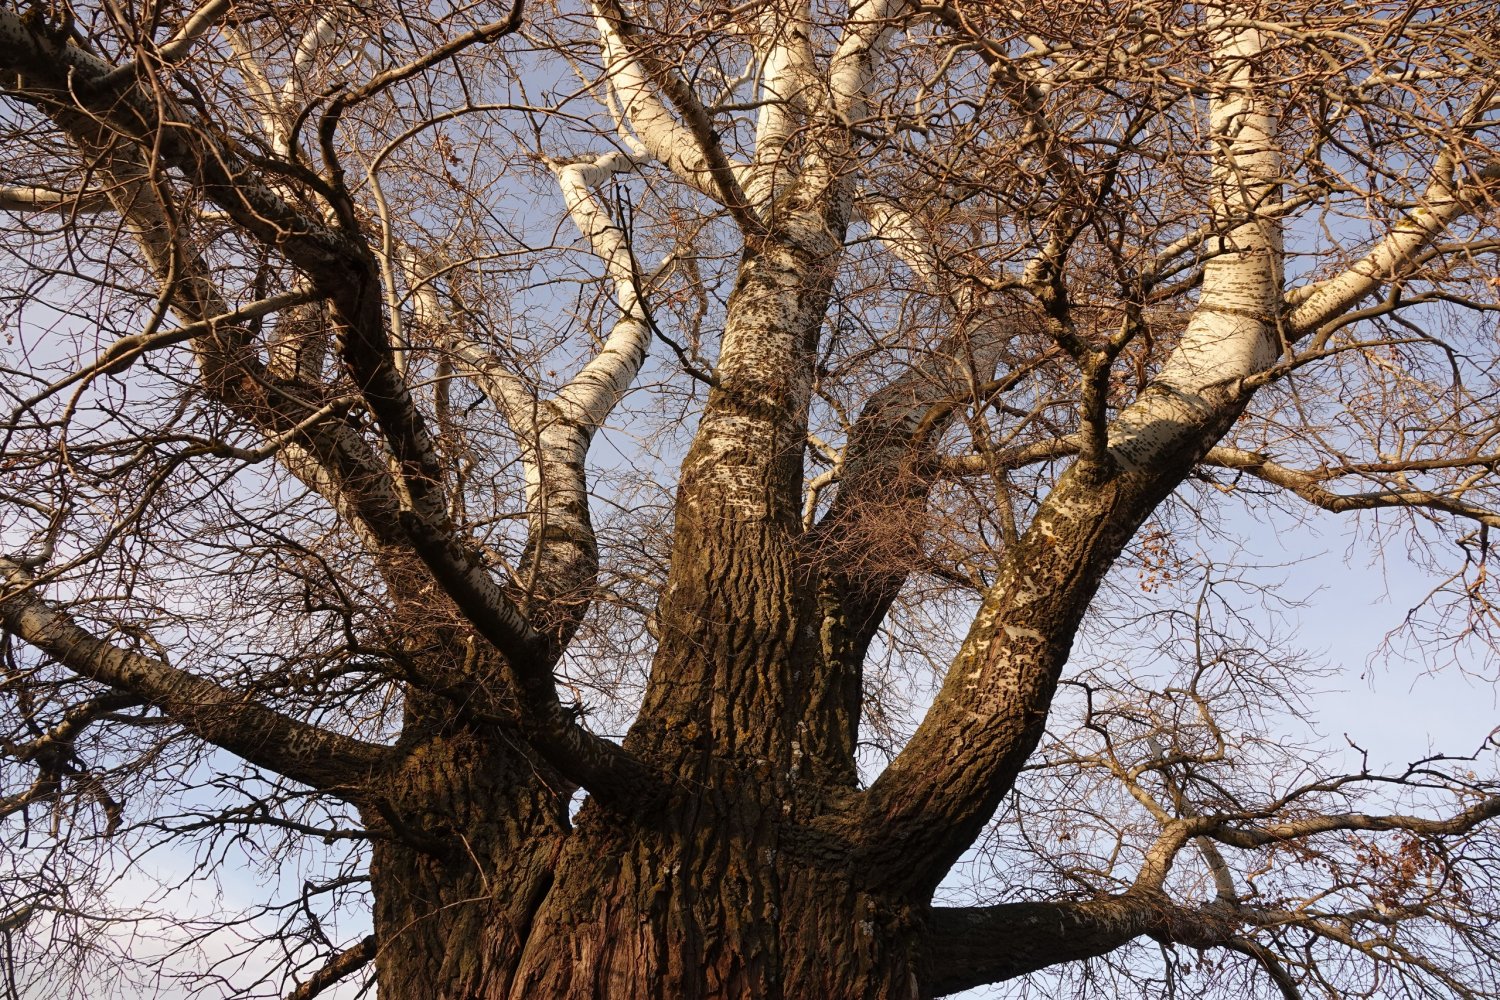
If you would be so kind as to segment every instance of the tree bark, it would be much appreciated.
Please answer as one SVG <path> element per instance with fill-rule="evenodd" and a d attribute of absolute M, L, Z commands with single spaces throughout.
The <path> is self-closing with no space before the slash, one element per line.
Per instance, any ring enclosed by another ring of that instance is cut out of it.
<path fill-rule="evenodd" d="M 911 998 L 919 995 L 921 907 L 867 893 L 856 873 L 824 856 L 821 847 L 797 837 L 781 797 L 768 793 L 768 776 L 725 771 L 714 785 L 684 794 L 659 815 L 631 823 L 602 809 L 586 808 L 559 864 L 557 880 L 540 911 L 510 992 L 489 995 L 510 998 L 563 997 L 617 1000 L 804 997 Z"/>
<path fill-rule="evenodd" d="M 570 789 L 537 761 L 515 751 L 515 735 L 449 725 L 412 740 L 403 765 L 364 808 L 366 824 L 374 836 L 370 874 L 374 902 L 376 981 L 381 998 L 471 1000 L 504 994 L 539 905 L 551 885 L 554 865 L 568 830 L 567 805 Z"/>

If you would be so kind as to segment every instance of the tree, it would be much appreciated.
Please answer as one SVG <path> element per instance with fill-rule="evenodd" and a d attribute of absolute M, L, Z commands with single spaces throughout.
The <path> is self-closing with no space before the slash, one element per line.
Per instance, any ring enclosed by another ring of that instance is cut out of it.
<path fill-rule="evenodd" d="M 187 843 L 205 864 L 243 843 L 274 866 L 312 857 L 330 871 L 266 903 L 283 965 L 201 988 L 308 998 L 358 973 L 395 998 L 913 998 L 1060 969 L 1075 992 L 1196 974 L 1260 993 L 1495 996 L 1499 790 L 1491 757 L 1431 757 L 1402 772 L 1332 770 L 1322 751 L 1275 740 L 1317 668 L 1249 615 L 1235 572 L 1192 562 L 1226 510 L 1348 512 L 1379 547 L 1404 528 L 1413 554 L 1453 573 L 1430 606 L 1468 640 L 1492 634 L 1487 530 L 1500 522 L 1494 328 L 1500 12 L 1485 3 L 904 1 L 410 5 L 208 0 L 200 6 L 54 3 L 0 11 L 8 271 L 3 541 L 5 894 L 0 909 L 12 997 L 96 948 L 110 915 L 87 891 L 124 858 Z M 936 906 L 938 885 L 981 837 L 999 863 L 979 906 Z M 1073 658 L 1079 635 L 1132 622 L 1150 654 Z M 355 941 L 324 930 L 330 913 L 367 902 L 373 932 Z"/>

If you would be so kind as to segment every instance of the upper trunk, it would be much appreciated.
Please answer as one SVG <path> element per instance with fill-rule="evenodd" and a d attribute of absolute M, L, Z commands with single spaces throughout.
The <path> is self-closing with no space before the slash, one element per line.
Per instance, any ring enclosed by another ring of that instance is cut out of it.
<path fill-rule="evenodd" d="M 807 715 L 809 658 L 817 655 L 814 590 L 798 553 L 806 427 L 816 345 L 827 304 L 837 251 L 824 237 L 812 249 L 768 241 L 747 251 L 729 309 L 716 383 L 685 465 L 679 493 L 671 574 L 658 611 L 661 640 L 642 709 L 625 745 L 684 779 L 696 774 L 707 756 L 771 765 L 783 777 L 805 766 L 807 740 L 825 744 L 824 730 L 843 726 L 839 719 Z"/>

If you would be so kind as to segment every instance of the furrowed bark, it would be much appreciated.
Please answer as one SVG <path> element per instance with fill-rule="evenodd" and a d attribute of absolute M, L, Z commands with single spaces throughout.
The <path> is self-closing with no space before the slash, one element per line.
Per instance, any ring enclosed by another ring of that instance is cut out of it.
<path fill-rule="evenodd" d="M 809 104 L 813 150 L 796 166 L 784 162 L 785 185 L 760 183 L 759 191 L 780 187 L 769 234 L 747 227 L 748 243 L 730 300 L 716 376 L 679 485 L 672 568 L 658 614 L 662 639 L 642 710 L 626 745 L 676 743 L 687 719 L 702 744 L 728 756 L 778 761 L 784 773 L 817 771 L 847 781 L 849 760 L 822 755 L 825 748 L 849 742 L 847 721 L 823 725 L 821 733 L 808 733 L 806 719 L 844 715 L 842 695 L 829 704 L 816 689 L 821 653 L 812 583 L 796 549 L 801 526 L 802 460 L 815 352 L 852 210 L 856 160 L 845 113 L 858 112 L 858 86 L 872 74 L 901 3 L 855 5 L 831 71 L 841 83 L 831 102 Z M 773 38 L 766 70 L 781 102 L 761 118 L 773 154 L 785 140 L 786 116 L 800 111 L 797 82 L 803 51 L 794 23 L 784 38 Z M 763 162 L 757 178 L 764 183 L 773 165 Z M 605 29 L 623 24 L 616 12 Z"/>
<path fill-rule="evenodd" d="M 542 757 L 526 752 L 518 734 L 455 723 L 449 706 L 418 694 L 412 696 L 402 740 L 407 755 L 382 786 L 383 797 L 362 807 L 362 818 L 373 834 L 370 880 L 374 896 L 375 979 L 381 997 L 444 1000 L 477 1000 L 505 996 L 525 943 L 533 932 L 536 911 L 552 885 L 559 852 L 569 833 L 568 802 L 573 789 Z"/>
<path fill-rule="evenodd" d="M 801 528 L 802 460 L 815 345 L 828 297 L 837 247 L 825 244 L 809 251 L 791 244 L 768 244 L 747 250 L 729 311 L 717 376 L 693 445 L 684 464 L 678 502 L 672 568 L 658 614 L 662 639 L 640 717 L 626 745 L 676 743 L 689 723 L 696 734 L 692 740 L 726 755 L 776 760 L 791 768 L 795 724 L 801 713 L 796 701 L 803 686 L 795 661 L 810 654 L 811 598 L 794 544 Z"/>
<path fill-rule="evenodd" d="M 334 956 L 326 965 L 319 969 L 288 996 L 286 1000 L 310 1000 L 368 965 L 376 953 L 376 938 L 369 934 L 359 942 Z"/>

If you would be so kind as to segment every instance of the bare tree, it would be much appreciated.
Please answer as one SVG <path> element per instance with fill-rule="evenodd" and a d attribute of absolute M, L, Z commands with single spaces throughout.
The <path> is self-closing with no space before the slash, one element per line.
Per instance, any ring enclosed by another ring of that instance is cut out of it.
<path fill-rule="evenodd" d="M 312 996 L 362 974 L 393 999 L 932 997 L 1040 973 L 1069 994 L 1166 991 L 1195 977 L 1254 994 L 1496 996 L 1500 787 L 1491 753 L 1340 774 L 1324 749 L 1277 739 L 1320 667 L 1256 617 L 1253 574 L 1192 558 L 1226 510 L 1347 513 L 1375 547 L 1400 545 L 1452 576 L 1429 605 L 1452 630 L 1430 648 L 1494 635 L 1486 535 L 1500 520 L 1495 269 L 1500 12 L 1487 2 L 993 3 L 989 0 L 415 5 L 209 0 L 198 6 L 58 3 L 0 10 L 6 313 L 0 580 L 4 712 L 0 924 L 9 996 L 83 990 L 101 963 L 141 994 L 175 975 L 211 994 Z M 292 882 L 257 913 L 179 929 L 168 953 L 139 968 L 105 929 L 148 917 L 97 890 L 124 861 L 176 845 L 206 870 L 248 849 Z M 935 905 L 939 884 L 975 845 L 990 862 L 968 907 Z M 187 944 L 237 929 L 244 963 L 195 964 Z M 333 917 L 364 905 L 373 933 L 339 931 Z"/>

